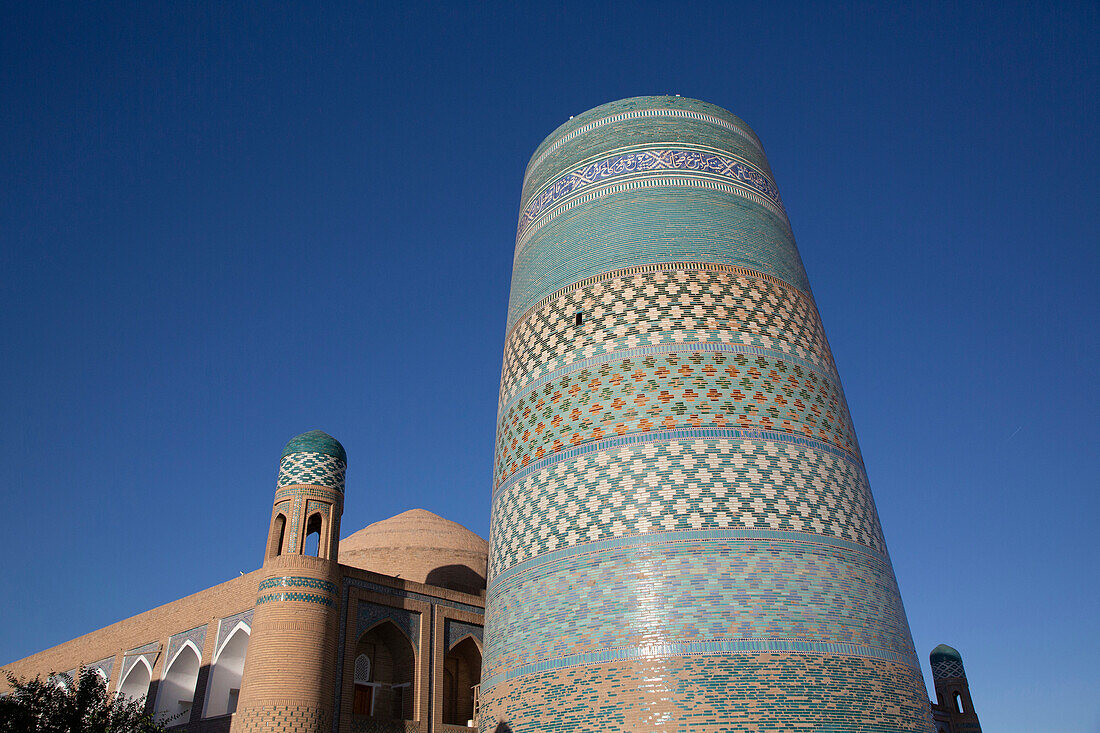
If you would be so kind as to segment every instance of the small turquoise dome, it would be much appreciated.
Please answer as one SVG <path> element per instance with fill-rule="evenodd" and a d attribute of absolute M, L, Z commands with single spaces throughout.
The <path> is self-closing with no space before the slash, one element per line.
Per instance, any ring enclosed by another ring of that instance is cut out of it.
<path fill-rule="evenodd" d="M 955 649 L 945 644 L 940 644 L 931 651 L 930 656 L 930 661 L 933 665 L 937 662 L 950 660 L 960 662 L 962 661 L 960 653 Z"/>
<path fill-rule="evenodd" d="M 338 440 L 320 430 L 312 430 L 292 438 L 282 450 L 281 458 L 296 453 L 317 453 L 334 457 L 346 463 L 347 459 L 345 450 Z"/>
<path fill-rule="evenodd" d="M 957 678 L 965 678 L 966 674 L 960 654 L 956 649 L 942 643 L 930 652 L 930 664 L 934 679 Z"/>

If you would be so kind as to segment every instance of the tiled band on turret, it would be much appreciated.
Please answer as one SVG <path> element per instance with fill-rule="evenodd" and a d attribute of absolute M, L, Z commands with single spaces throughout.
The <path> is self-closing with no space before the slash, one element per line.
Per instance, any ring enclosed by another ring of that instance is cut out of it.
<path fill-rule="evenodd" d="M 726 730 L 751 723 L 756 731 L 811 730 L 929 731 L 931 723 L 918 663 L 839 378 L 770 169 L 755 135 L 736 117 L 713 105 L 677 97 L 627 99 L 580 114 L 546 139 L 528 166 L 521 202 L 498 414 L 486 631 L 479 726 L 484 733 L 505 722 L 512 731 Z"/>

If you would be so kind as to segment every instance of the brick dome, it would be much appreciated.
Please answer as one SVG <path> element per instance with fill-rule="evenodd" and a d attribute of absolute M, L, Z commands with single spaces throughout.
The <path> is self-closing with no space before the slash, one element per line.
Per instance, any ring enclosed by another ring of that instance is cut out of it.
<path fill-rule="evenodd" d="M 488 542 L 461 525 L 423 509 L 414 509 L 372 524 L 340 541 L 339 556 L 341 564 L 413 581 L 479 595 L 484 594 L 488 551 Z"/>

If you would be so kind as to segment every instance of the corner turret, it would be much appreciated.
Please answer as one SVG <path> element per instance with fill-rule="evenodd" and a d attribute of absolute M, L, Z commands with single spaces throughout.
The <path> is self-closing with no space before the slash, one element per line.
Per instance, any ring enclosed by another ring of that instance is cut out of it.
<path fill-rule="evenodd" d="M 328 733 L 332 727 L 334 711 L 334 669 L 340 612 L 338 551 L 347 458 L 343 446 L 331 436 L 316 429 L 289 440 L 281 454 L 264 561 L 238 708 L 232 723 L 231 733 L 261 733 L 275 729 L 308 733 Z"/>

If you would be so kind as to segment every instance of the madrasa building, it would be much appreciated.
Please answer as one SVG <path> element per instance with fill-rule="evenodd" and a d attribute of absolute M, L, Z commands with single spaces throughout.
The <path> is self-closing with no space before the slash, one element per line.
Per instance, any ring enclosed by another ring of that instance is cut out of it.
<path fill-rule="evenodd" d="M 980 733 L 960 653 L 942 644 L 930 656 L 937 700 L 930 703 L 837 370 L 772 172 L 756 134 L 737 116 L 702 101 L 666 96 L 622 99 L 569 119 L 535 150 L 523 182 L 501 377 L 491 505 L 490 542 L 423 509 L 403 513 L 340 539 L 347 456 L 339 441 L 317 430 L 292 439 L 281 454 L 262 568 L 6 666 L 15 675 L 29 676 L 93 668 L 116 690 L 197 733 L 429 733 L 478 729 L 484 733 L 563 731 L 858 731 Z"/>

